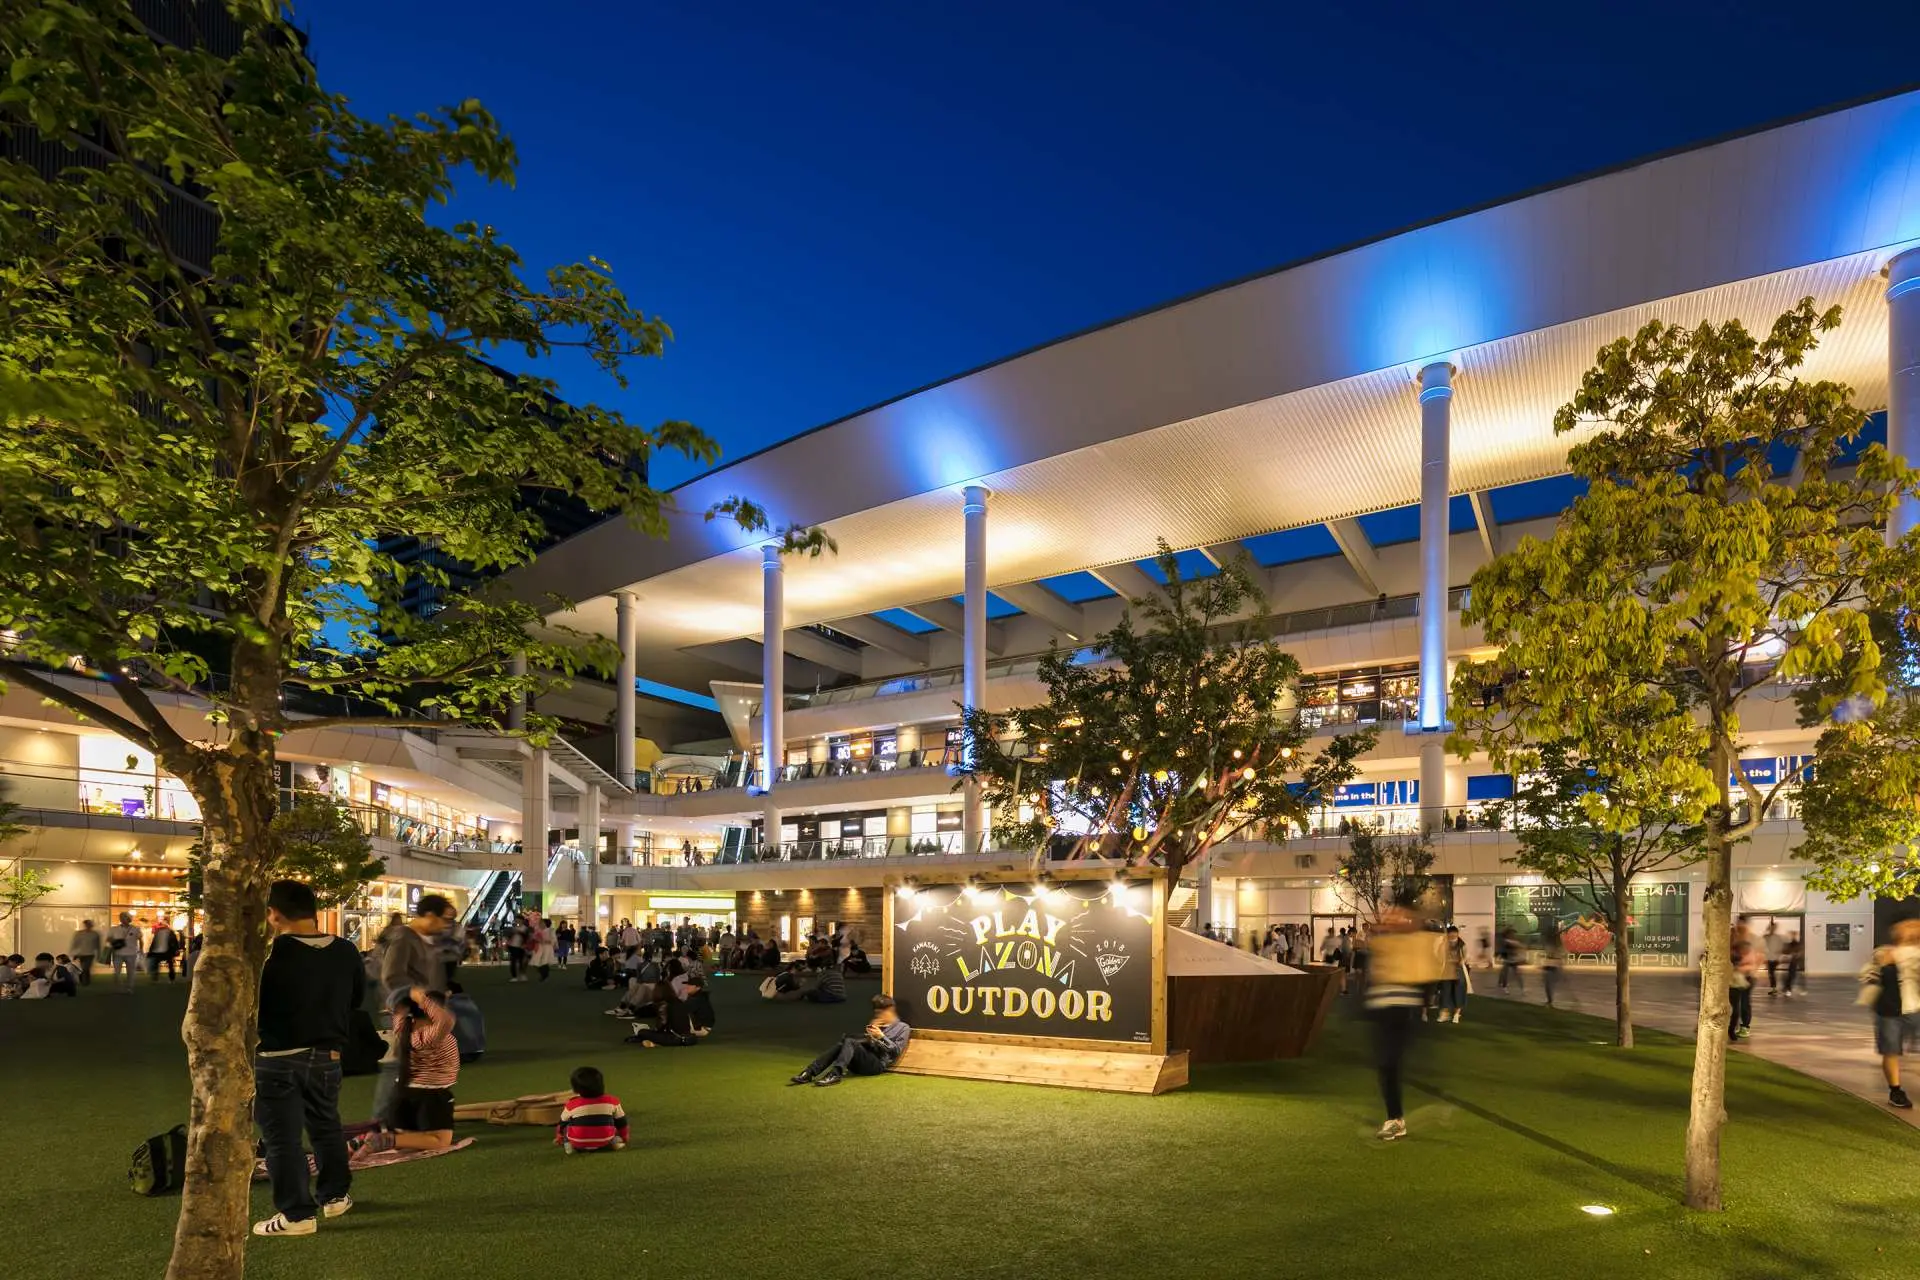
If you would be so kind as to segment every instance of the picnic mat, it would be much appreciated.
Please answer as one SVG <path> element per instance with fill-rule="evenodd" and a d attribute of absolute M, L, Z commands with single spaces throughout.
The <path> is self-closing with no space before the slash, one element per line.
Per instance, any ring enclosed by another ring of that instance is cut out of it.
<path fill-rule="evenodd" d="M 375 1153 L 355 1152 L 351 1155 L 349 1167 L 353 1172 L 431 1158 L 461 1150 L 472 1145 L 475 1139 L 467 1138 L 456 1141 L 445 1150 L 407 1150 L 393 1149 Z M 256 1160 L 252 1181 L 264 1181 L 268 1179 L 266 1161 L 262 1158 Z M 307 1159 L 310 1174 L 317 1171 L 313 1156 L 309 1152 Z"/>

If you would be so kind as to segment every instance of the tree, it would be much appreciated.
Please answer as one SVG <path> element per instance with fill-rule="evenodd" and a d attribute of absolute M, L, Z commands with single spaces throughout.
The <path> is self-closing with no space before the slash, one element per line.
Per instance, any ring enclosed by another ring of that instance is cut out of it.
<path fill-rule="evenodd" d="M 1920 476 L 1876 445 L 1848 466 L 1842 453 L 1866 422 L 1847 387 L 1796 373 L 1840 311 L 1818 311 L 1808 298 L 1756 339 L 1739 322 L 1686 328 L 1655 322 L 1605 347 L 1553 424 L 1560 435 L 1581 431 L 1568 466 L 1589 484 L 1546 541 L 1528 539 L 1475 574 L 1464 618 L 1502 651 L 1489 664 L 1468 664 L 1459 677 L 1465 736 L 1559 742 L 1625 794 L 1662 799 L 1679 823 L 1698 823 L 1706 873 L 1701 1004 L 1686 1142 L 1685 1204 L 1706 1211 L 1722 1207 L 1719 1157 L 1727 1032 L 1732 850 L 1798 770 L 1764 788 L 1741 765 L 1741 710 L 1758 698 L 1781 698 L 1800 681 L 1821 682 L 1820 707 L 1878 707 L 1884 688 L 1879 652 L 1869 633 L 1868 610 L 1911 607 L 1920 588 L 1920 543 L 1911 537 L 1889 547 L 1880 532 L 1898 495 L 1916 492 Z M 1467 692 L 1496 684 L 1503 691 L 1492 707 L 1476 710 Z M 1794 451 L 1799 484 L 1775 472 L 1773 456 Z M 1635 732 L 1652 735 L 1665 749 L 1651 752 L 1632 740 Z"/>
<path fill-rule="evenodd" d="M 1800 795 L 1803 836 L 1796 855 L 1814 865 L 1808 885 L 1842 901 L 1862 894 L 1900 898 L 1920 894 L 1920 619 L 1913 614 L 1875 613 L 1871 618 L 1871 636 L 1882 652 L 1887 684 L 1885 701 L 1873 714 L 1862 716 L 1859 704 L 1844 705 L 1824 728 L 1815 749 L 1819 767 L 1806 771 Z M 1802 721 L 1819 724 L 1826 691 L 1816 684 L 1802 691 Z"/>
<path fill-rule="evenodd" d="M 271 878 L 292 878 L 310 884 L 322 908 L 338 907 L 357 895 L 363 887 L 386 873 L 386 861 L 372 854 L 371 841 L 347 806 L 316 791 L 304 790 L 296 793 L 292 806 L 276 815 L 268 831 L 275 850 Z M 196 844 L 189 854 L 187 900 L 198 909 L 204 897 L 205 846 Z"/>
<path fill-rule="evenodd" d="M 516 153 L 495 120 L 475 101 L 406 119 L 364 120 L 321 86 L 273 0 L 230 0 L 241 39 L 230 58 L 156 43 L 120 0 L 23 0 L 0 13 L 0 125 L 10 132 L 0 181 L 0 628 L 15 633 L 0 674 L 149 750 L 198 800 L 205 829 L 205 940 L 184 1022 L 192 1091 L 184 1191 L 168 1276 L 207 1280 L 241 1275 L 253 1146 L 249 1112 L 257 978 L 265 954 L 264 894 L 277 862 L 275 743 L 282 734 L 384 711 L 395 725 L 497 724 L 506 707 L 587 667 L 610 668 L 612 649 L 544 623 L 563 603 L 473 595 L 418 623 L 397 607 L 409 573 L 445 581 L 430 565 L 409 569 L 376 549 L 382 535 L 417 535 L 476 568 L 510 568 L 529 560 L 541 529 L 520 499 L 527 490 L 559 490 L 662 536 L 671 501 L 626 464 L 667 450 L 710 462 L 716 446 L 684 421 L 639 428 L 605 407 L 563 403 L 548 379 L 503 371 L 498 357 L 534 366 L 560 348 L 576 349 L 623 386 L 633 360 L 661 355 L 670 330 L 633 307 L 598 259 L 531 274 L 493 228 L 438 217 L 461 176 L 511 183 Z M 191 736 L 154 690 L 210 706 L 218 740 Z M 180 240 L 184 219 L 208 211 L 218 219 L 210 265 Z M 734 498 L 707 512 L 758 531 L 767 519 L 751 502 Z M 301 717 L 292 705 L 309 692 L 353 699 L 343 713 Z M 815 530 L 784 530 L 782 545 L 818 554 L 826 542 Z M 65 169 L 48 178 L 23 158 L 65 156 Z M 72 666 L 93 676 L 90 689 L 49 673 Z M 541 739 L 553 722 L 533 716 L 526 732 Z M 336 646 L 322 627 L 330 622 L 353 637 Z"/>
<path fill-rule="evenodd" d="M 1048 694 L 1045 704 L 1000 715 L 968 708 L 965 723 L 974 755 L 966 776 L 977 777 L 996 816 L 993 834 L 1002 847 L 1030 849 L 1040 859 L 1052 848 L 1065 857 L 1104 856 L 1166 867 L 1169 894 L 1183 868 L 1205 857 L 1214 845 L 1257 827 L 1305 826 L 1312 809 L 1357 771 L 1353 761 L 1375 741 L 1371 728 L 1333 735 L 1317 753 L 1307 751 L 1308 733 L 1289 704 L 1300 674 L 1299 663 L 1273 640 L 1265 602 L 1245 558 L 1228 564 L 1214 576 L 1188 581 L 1164 541 L 1157 562 L 1167 583 L 1163 593 L 1132 601 L 1117 625 L 1077 652 L 1050 651 L 1037 673 Z"/>
<path fill-rule="evenodd" d="M 1604 916 L 1613 947 L 1616 991 L 1616 1043 L 1623 1048 L 1633 1048 L 1629 945 L 1633 928 L 1632 883 L 1636 878 L 1688 866 L 1702 857 L 1698 823 L 1684 820 L 1663 792 L 1637 797 L 1628 789 L 1654 771 L 1642 766 L 1617 779 L 1583 763 L 1580 753 L 1562 741 L 1527 746 L 1495 735 L 1492 754 L 1497 765 L 1520 774 L 1521 783 L 1510 805 L 1520 850 L 1510 861 L 1522 870 L 1539 873 L 1563 887 L 1586 886 Z M 1659 743 L 1649 734 L 1620 743 L 1622 750 L 1659 750 Z"/>
<path fill-rule="evenodd" d="M 24 859 L 15 859 L 0 876 L 0 923 L 11 918 L 42 898 L 57 890 L 59 886 L 50 882 L 43 871 L 24 867 Z M 20 806 L 0 799 L 0 847 L 26 833 L 28 828 L 14 820 Z"/>
<path fill-rule="evenodd" d="M 1336 873 L 1347 887 L 1355 907 L 1362 910 L 1369 922 L 1377 922 L 1383 910 L 1390 907 L 1412 908 L 1418 906 L 1434 887 L 1430 870 L 1436 858 L 1428 836 L 1390 837 L 1368 825 L 1356 825 L 1350 833 L 1348 850 L 1340 858 Z"/>

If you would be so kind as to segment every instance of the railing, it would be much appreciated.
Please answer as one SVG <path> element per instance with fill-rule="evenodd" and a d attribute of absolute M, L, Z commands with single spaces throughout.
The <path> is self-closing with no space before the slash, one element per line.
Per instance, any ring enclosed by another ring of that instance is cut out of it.
<path fill-rule="evenodd" d="M 201 821 L 197 803 L 176 779 L 158 772 L 61 765 L 15 760 L 0 760 L 0 797 L 27 808 L 195 823 Z"/>
<path fill-rule="evenodd" d="M 825 778 L 859 776 L 891 772 L 897 770 L 942 769 L 962 762 L 964 750 L 960 745 L 944 745 L 864 758 L 833 760 L 813 760 L 781 766 L 775 782 L 788 783 Z M 1042 755 L 1034 739 L 1002 739 L 999 746 L 1011 759 L 1036 758 Z M 741 777 L 745 786 L 762 786 L 762 771 L 758 766 L 742 771 Z"/>
<path fill-rule="evenodd" d="M 731 855 L 723 855 L 711 865 L 739 865 L 778 862 L 822 862 L 864 858 L 870 859 L 953 856 L 968 852 L 983 852 L 988 847 L 984 838 L 977 838 L 970 846 L 959 832 L 933 834 L 809 840 L 747 846 Z"/>

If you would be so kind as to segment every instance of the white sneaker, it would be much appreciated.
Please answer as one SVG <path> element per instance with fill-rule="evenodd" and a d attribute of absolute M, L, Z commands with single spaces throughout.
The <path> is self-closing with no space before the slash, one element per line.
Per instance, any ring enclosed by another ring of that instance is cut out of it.
<path fill-rule="evenodd" d="M 253 1234 L 260 1236 L 307 1236 L 315 1234 L 317 1230 L 317 1219 L 313 1218 L 297 1221 L 290 1221 L 282 1213 L 276 1213 L 273 1217 L 253 1225 Z"/>
<path fill-rule="evenodd" d="M 1462 1019 L 1463 1011 L 1456 1009 L 1452 1014 L 1451 1022 L 1458 1024 Z"/>
<path fill-rule="evenodd" d="M 1407 1132 L 1405 1123 L 1403 1119 L 1389 1119 L 1383 1125 L 1376 1135 L 1378 1139 L 1384 1142 L 1397 1140 L 1405 1137 Z"/>
<path fill-rule="evenodd" d="M 321 1209 L 321 1216 L 330 1219 L 345 1215 L 354 1206 L 350 1194 L 322 1204 Z"/>

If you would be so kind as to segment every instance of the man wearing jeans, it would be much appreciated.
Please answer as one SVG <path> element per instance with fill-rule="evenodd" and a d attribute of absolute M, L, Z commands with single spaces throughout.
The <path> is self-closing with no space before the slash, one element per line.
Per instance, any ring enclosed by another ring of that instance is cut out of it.
<path fill-rule="evenodd" d="M 351 1013 L 364 999 L 366 979 L 357 949 L 350 942 L 318 931 L 316 897 L 309 884 L 281 879 L 270 886 L 267 916 L 275 935 L 260 981 L 255 1117 L 262 1134 L 276 1214 L 254 1225 L 253 1233 L 264 1236 L 313 1235 L 320 1216 L 336 1218 L 351 1209 L 349 1156 L 338 1111 L 342 1051 L 348 1040 Z M 303 1128 L 311 1143 L 317 1168 L 317 1184 L 311 1188 L 302 1139 Z"/>

